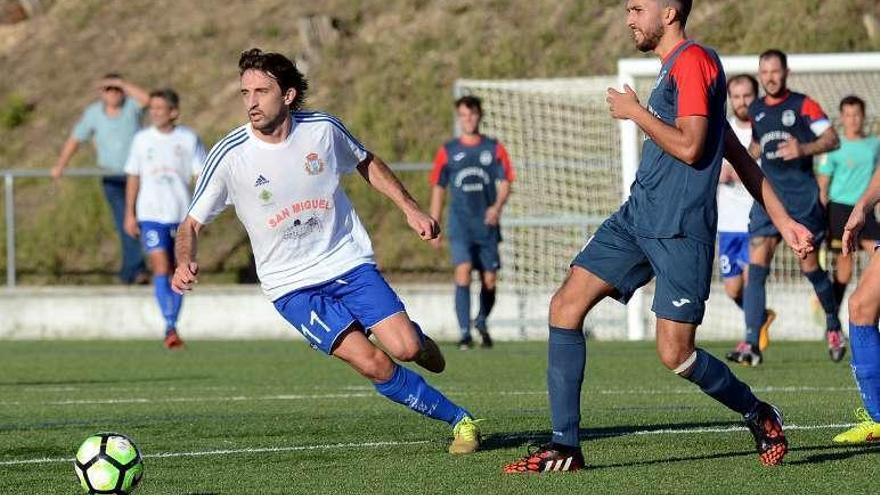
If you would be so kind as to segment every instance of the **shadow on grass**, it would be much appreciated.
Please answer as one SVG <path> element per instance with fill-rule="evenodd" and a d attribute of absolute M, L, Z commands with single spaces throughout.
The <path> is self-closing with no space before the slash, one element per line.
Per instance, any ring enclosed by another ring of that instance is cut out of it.
<path fill-rule="evenodd" d="M 880 445 L 858 445 L 854 446 L 818 446 L 801 449 L 793 449 L 797 451 L 804 450 L 826 450 L 830 452 L 813 454 L 801 459 L 786 464 L 792 465 L 817 464 L 834 461 L 845 460 L 854 457 L 865 455 L 877 455 L 880 451 Z"/>

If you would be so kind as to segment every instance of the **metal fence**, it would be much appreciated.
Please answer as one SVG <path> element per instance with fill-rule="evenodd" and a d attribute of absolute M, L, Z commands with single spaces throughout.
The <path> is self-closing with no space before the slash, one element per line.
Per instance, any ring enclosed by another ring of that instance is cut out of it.
<path fill-rule="evenodd" d="M 16 286 L 16 246 L 15 242 L 16 224 L 16 214 L 14 196 L 16 179 L 27 178 L 38 178 L 51 179 L 50 169 L 34 169 L 0 169 L 0 173 L 3 177 L 4 189 L 4 212 L 6 239 L 6 286 L 12 288 Z M 118 172 L 97 168 L 67 168 L 64 173 L 64 178 L 87 178 L 121 176 Z M 397 172 L 418 172 L 430 170 L 432 164 L 420 162 L 402 162 L 390 164 L 391 168 Z"/>

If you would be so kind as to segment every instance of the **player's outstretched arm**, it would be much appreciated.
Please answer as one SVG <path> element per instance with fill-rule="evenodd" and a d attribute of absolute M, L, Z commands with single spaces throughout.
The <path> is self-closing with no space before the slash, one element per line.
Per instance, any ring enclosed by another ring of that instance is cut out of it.
<path fill-rule="evenodd" d="M 843 247 L 843 253 L 847 255 L 856 251 L 858 238 L 865 223 L 867 214 L 873 214 L 874 207 L 880 199 L 880 166 L 875 171 L 869 184 L 866 190 L 859 199 L 854 207 L 850 216 L 845 226 L 842 239 Z"/>
<path fill-rule="evenodd" d="M 725 152 L 724 156 L 734 168 L 744 185 L 756 201 L 761 204 L 783 237 L 799 258 L 803 258 L 813 250 L 813 237 L 808 229 L 790 217 L 773 189 L 772 185 L 749 153 L 742 145 L 731 128 L 727 126 L 725 130 L 724 142 Z"/>
<path fill-rule="evenodd" d="M 188 216 L 179 226 L 175 241 L 175 256 L 177 264 L 171 284 L 172 289 L 179 294 L 192 290 L 194 284 L 197 283 L 198 265 L 195 259 L 197 248 L 197 237 L 203 225 L 190 216 Z"/>
<path fill-rule="evenodd" d="M 391 170 L 379 157 L 369 154 L 366 159 L 358 165 L 358 171 L 372 187 L 393 201 L 396 206 L 405 214 L 409 226 L 424 240 L 430 240 L 436 238 L 441 231 L 437 220 L 423 211 L 418 204 Z"/>
<path fill-rule="evenodd" d="M 704 116 L 695 115 L 676 118 L 674 126 L 667 124 L 655 116 L 647 109 L 641 105 L 635 92 L 630 86 L 625 85 L 622 93 L 612 88 L 608 88 L 606 99 L 612 117 L 623 120 L 631 120 L 662 149 L 679 160 L 689 165 L 693 165 L 699 161 L 703 154 L 705 144 L 708 133 L 708 119 Z"/>

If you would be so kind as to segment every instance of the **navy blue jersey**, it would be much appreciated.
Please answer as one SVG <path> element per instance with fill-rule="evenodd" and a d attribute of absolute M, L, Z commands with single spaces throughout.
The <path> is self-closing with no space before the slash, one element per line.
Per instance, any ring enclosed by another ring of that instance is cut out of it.
<path fill-rule="evenodd" d="M 503 180 L 513 182 L 514 172 L 507 151 L 497 140 L 482 135 L 478 144 L 465 146 L 459 139 L 452 139 L 440 147 L 435 157 L 430 178 L 431 184 L 445 188 L 448 192 L 450 205 L 449 210 L 447 232 L 450 238 L 480 239 L 490 235 L 497 236 L 497 228 L 487 226 L 484 221 L 487 208 L 496 202 L 497 196 L 496 181 Z"/>
<path fill-rule="evenodd" d="M 775 190 L 789 213 L 799 221 L 809 215 L 818 202 L 818 187 L 814 173 L 812 156 L 806 156 L 794 160 L 784 161 L 778 155 L 778 145 L 793 137 L 801 143 L 811 142 L 831 126 L 827 117 L 818 104 L 808 97 L 799 93 L 789 92 L 777 101 L 767 96 L 756 100 L 749 106 L 749 115 L 752 122 L 753 140 L 761 146 L 761 166 L 766 175 L 770 178 Z M 756 204 L 753 208 L 762 208 Z"/>
<path fill-rule="evenodd" d="M 714 244 L 717 220 L 716 193 L 723 156 L 723 140 L 726 127 L 726 80 L 720 60 L 715 52 L 690 40 L 683 40 L 664 60 L 648 102 L 648 111 L 668 125 L 674 126 L 677 118 L 702 115 L 708 119 L 708 132 L 702 155 L 696 163 L 688 165 L 665 151 L 649 137 L 644 141 L 639 168 L 630 190 L 631 196 L 624 207 L 638 235 L 651 238 L 689 237 L 704 243 Z"/>

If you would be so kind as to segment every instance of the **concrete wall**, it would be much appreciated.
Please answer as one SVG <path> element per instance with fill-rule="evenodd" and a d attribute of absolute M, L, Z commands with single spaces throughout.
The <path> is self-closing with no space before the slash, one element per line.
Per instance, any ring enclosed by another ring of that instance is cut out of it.
<path fill-rule="evenodd" d="M 163 323 L 150 287 L 61 287 L 25 288 L 0 291 L 0 339 L 63 339 L 128 338 L 157 339 L 162 337 Z M 182 337 L 192 339 L 300 339 L 300 334 L 284 321 L 256 286 L 202 286 L 185 298 L 179 326 Z M 522 293 L 501 290 L 489 324 L 493 335 L 497 340 L 546 339 L 547 309 L 552 289 Z M 456 341 L 458 334 L 453 307 L 453 292 L 450 284 L 411 284 L 395 286 L 413 319 L 438 340 Z M 770 301 L 780 315 L 773 329 L 773 339 L 821 339 L 823 334 L 820 324 L 811 321 L 809 310 L 809 290 L 772 294 Z M 703 340 L 736 340 L 741 338 L 742 326 L 741 312 L 726 299 L 719 286 L 714 291 L 699 338 Z M 599 304 L 587 320 L 586 327 L 596 339 L 626 339 L 626 311 L 624 306 L 614 301 L 606 301 Z M 644 315 L 648 321 L 649 339 L 653 334 L 653 316 L 650 312 L 650 293 Z M 473 293 L 473 313 L 478 309 L 478 295 Z"/>

